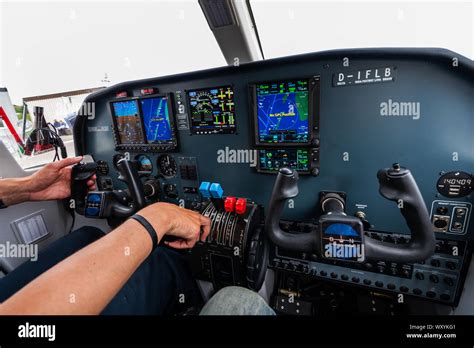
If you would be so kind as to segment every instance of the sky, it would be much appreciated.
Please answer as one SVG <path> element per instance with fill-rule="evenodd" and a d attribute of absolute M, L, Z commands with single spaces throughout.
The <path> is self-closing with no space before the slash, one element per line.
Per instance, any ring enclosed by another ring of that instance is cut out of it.
<path fill-rule="evenodd" d="M 6 86 L 14 103 L 20 103 L 23 97 L 108 85 L 102 81 L 106 72 L 112 84 L 123 81 L 164 75 L 225 65 L 225 60 L 196 1 L 81 1 L 42 2 L 36 1 L 0 1 L 1 20 L 0 63 L 0 86 Z"/>
<path fill-rule="evenodd" d="M 152 0 L 46 1 L 0 0 L 0 87 L 7 87 L 14 103 L 19 105 L 24 97 L 109 85 L 128 80 L 159 76 L 226 65 L 225 61 L 196 0 Z M 381 1 L 339 1 L 251 0 L 265 57 L 269 58 L 321 50 L 355 47 L 445 47 L 473 59 L 474 6 L 472 1 Z M 106 72 L 110 82 L 103 82 Z"/>

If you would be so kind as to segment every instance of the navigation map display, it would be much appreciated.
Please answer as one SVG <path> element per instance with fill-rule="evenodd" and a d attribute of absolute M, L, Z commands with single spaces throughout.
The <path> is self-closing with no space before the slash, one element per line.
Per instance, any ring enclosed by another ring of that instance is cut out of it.
<path fill-rule="evenodd" d="M 191 130 L 193 134 L 234 133 L 236 129 L 235 118 L 235 113 L 234 92 L 232 86 L 224 86 L 212 88 L 187 91 L 190 114 Z"/>
<path fill-rule="evenodd" d="M 138 105 L 136 100 L 126 100 L 122 101 L 113 102 L 112 106 L 114 121 L 117 131 L 117 141 L 121 144 L 143 144 L 144 140 L 139 112 Z"/>
<path fill-rule="evenodd" d="M 306 144 L 310 142 L 310 128 L 309 95 L 308 80 L 291 80 L 256 84 L 255 88 L 256 94 L 256 113 L 257 143 L 264 144 Z"/>
<path fill-rule="evenodd" d="M 158 97 L 144 98 L 140 100 L 146 140 L 150 144 L 156 144 L 171 142 L 174 139 L 172 125 L 170 118 L 170 113 L 168 101 L 168 96 L 156 96 Z"/>

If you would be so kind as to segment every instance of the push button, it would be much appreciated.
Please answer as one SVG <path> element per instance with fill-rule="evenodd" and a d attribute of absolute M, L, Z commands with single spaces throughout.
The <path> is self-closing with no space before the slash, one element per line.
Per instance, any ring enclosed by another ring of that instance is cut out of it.
<path fill-rule="evenodd" d="M 452 270 L 456 269 L 456 265 L 455 263 L 451 261 L 447 261 L 446 263 L 446 267 L 451 270 Z"/>
<path fill-rule="evenodd" d="M 441 300 L 445 301 L 449 301 L 450 299 L 450 295 L 446 294 L 441 294 L 440 297 Z"/>
<path fill-rule="evenodd" d="M 433 291 L 429 291 L 426 293 L 427 297 L 432 298 L 436 297 L 436 293 Z"/>
<path fill-rule="evenodd" d="M 225 199 L 224 206 L 226 212 L 233 212 L 235 209 L 236 201 L 237 201 L 236 197 L 232 197 L 230 196 Z"/>
<path fill-rule="evenodd" d="M 423 280 L 424 278 L 424 274 L 419 272 L 416 272 L 415 277 L 419 280 Z"/>
<path fill-rule="evenodd" d="M 85 216 L 90 217 L 94 217 L 99 215 L 99 208 L 95 207 L 87 207 L 86 209 Z"/>
<path fill-rule="evenodd" d="M 97 194 L 88 194 L 87 199 L 88 202 L 99 203 L 101 200 L 101 195 Z"/>
<path fill-rule="evenodd" d="M 199 191 L 203 198 L 209 198 L 211 197 L 210 190 L 210 186 L 211 186 L 210 182 L 202 182 L 199 188 Z"/>
<path fill-rule="evenodd" d="M 212 183 L 210 186 L 209 190 L 210 194 L 213 198 L 222 198 L 223 194 L 223 190 L 220 184 L 218 183 Z"/>
<path fill-rule="evenodd" d="M 235 204 L 235 212 L 240 215 L 245 214 L 247 205 L 247 202 L 245 198 L 238 198 Z"/>
<path fill-rule="evenodd" d="M 444 279 L 444 283 L 449 286 L 453 286 L 454 285 L 454 281 L 453 278 L 449 277 L 445 277 Z"/>

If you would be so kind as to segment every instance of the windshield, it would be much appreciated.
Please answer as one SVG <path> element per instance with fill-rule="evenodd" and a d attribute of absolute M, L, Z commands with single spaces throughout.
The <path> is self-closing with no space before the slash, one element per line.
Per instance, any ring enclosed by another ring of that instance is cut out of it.
<path fill-rule="evenodd" d="M 129 80 L 177 73 L 225 65 L 225 61 L 197 1 L 133 1 L 1 1 L 1 69 L 0 84 L 8 87 L 10 96 L 15 104 L 20 103 L 22 98 L 107 85 Z"/>
<path fill-rule="evenodd" d="M 341 48 L 386 47 L 435 47 L 446 48 L 464 55 L 469 58 L 474 58 L 473 49 L 473 1 L 419 1 L 415 2 L 403 1 L 324 1 L 318 0 L 304 1 L 250 0 L 264 54 L 266 59 L 276 57 Z"/>

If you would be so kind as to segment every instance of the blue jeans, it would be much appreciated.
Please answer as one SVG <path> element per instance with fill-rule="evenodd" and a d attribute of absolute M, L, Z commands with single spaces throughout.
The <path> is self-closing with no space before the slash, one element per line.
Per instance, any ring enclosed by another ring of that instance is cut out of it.
<path fill-rule="evenodd" d="M 229 286 L 218 291 L 206 304 L 201 311 L 200 315 L 275 315 L 275 312 L 270 308 L 262 297 L 254 291 L 241 287 L 233 286 Z"/>

